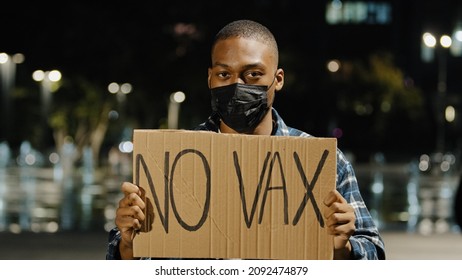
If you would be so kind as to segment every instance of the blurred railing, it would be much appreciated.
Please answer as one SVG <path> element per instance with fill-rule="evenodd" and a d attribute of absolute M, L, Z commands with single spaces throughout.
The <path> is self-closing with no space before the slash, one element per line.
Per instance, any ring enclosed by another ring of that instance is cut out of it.
<path fill-rule="evenodd" d="M 355 164 L 355 170 L 358 182 L 364 199 L 373 217 L 381 229 L 390 230 L 401 230 L 421 233 L 425 235 L 435 233 L 443 233 L 451 231 L 461 231 L 454 219 L 454 201 L 456 192 L 459 186 L 460 178 L 460 172 L 454 156 L 450 154 L 446 155 L 437 154 L 429 156 L 424 154 L 417 160 L 406 163 L 386 163 L 383 156 L 378 154 L 369 164 Z"/>
<path fill-rule="evenodd" d="M 115 160 L 110 160 L 106 167 L 95 169 L 85 166 L 67 169 L 62 166 L 40 167 L 33 164 L 25 164 L 18 159 L 16 165 L 0 165 L 0 231 L 8 231 L 18 233 L 24 231 L 42 232 L 108 230 L 114 226 L 115 212 L 121 195 L 120 184 L 124 181 L 131 181 L 131 155 L 125 154 Z M 458 231 L 459 227 L 454 222 L 454 196 L 459 184 L 459 173 L 454 157 L 422 156 L 419 160 L 403 163 L 386 163 L 383 155 L 377 154 L 371 162 L 366 164 L 353 164 L 363 197 L 373 217 L 381 230 L 415 231 L 423 234 L 442 233 L 450 231 Z"/>

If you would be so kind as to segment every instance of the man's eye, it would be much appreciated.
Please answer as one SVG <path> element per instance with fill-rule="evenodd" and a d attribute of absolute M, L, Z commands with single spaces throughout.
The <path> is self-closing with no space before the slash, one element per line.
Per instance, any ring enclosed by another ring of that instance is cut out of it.
<path fill-rule="evenodd" d="M 229 74 L 225 72 L 221 72 L 216 75 L 221 78 L 225 78 L 229 76 Z"/>
<path fill-rule="evenodd" d="M 243 73 L 241 77 L 247 83 L 251 84 L 258 83 L 262 75 L 262 73 L 258 71 L 247 71 Z"/>
<path fill-rule="evenodd" d="M 259 72 L 248 72 L 246 75 L 246 77 L 252 79 L 257 78 L 261 76 L 261 73 Z"/>

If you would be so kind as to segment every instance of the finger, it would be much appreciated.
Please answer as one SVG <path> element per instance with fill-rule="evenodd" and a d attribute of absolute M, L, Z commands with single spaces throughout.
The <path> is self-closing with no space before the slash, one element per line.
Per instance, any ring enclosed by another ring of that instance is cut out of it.
<path fill-rule="evenodd" d="M 131 216 L 117 216 L 116 219 L 115 223 L 117 227 L 125 237 L 129 240 L 133 239 L 132 237 L 133 233 L 138 231 L 141 230 L 142 226 L 142 222 L 138 219 L 135 218 Z"/>
<path fill-rule="evenodd" d="M 329 207 L 324 209 L 324 217 L 327 219 L 329 219 L 333 214 L 338 213 L 343 213 L 354 212 L 354 209 L 348 203 L 344 202 L 333 202 Z"/>
<path fill-rule="evenodd" d="M 141 223 L 140 223 L 139 219 L 135 218 L 132 216 L 117 216 L 115 222 L 116 224 L 119 229 L 123 231 L 135 229 L 137 229 L 141 227 Z"/>
<path fill-rule="evenodd" d="M 355 223 L 355 217 L 354 213 L 347 212 L 349 213 L 335 213 L 331 215 L 327 220 L 326 218 L 326 226 L 341 225 L 350 223 L 353 224 Z"/>
<path fill-rule="evenodd" d="M 141 197 L 138 194 L 134 193 L 130 193 L 123 197 L 119 202 L 119 207 L 124 207 L 137 206 L 144 210 L 145 207 L 145 203 Z"/>
<path fill-rule="evenodd" d="M 129 235 L 126 237 L 131 237 L 131 236 L 133 232 L 141 229 L 142 227 L 141 221 L 139 219 L 135 218 L 132 216 L 117 216 L 115 220 L 115 223 L 117 227 L 121 232 L 123 234 Z"/>
<path fill-rule="evenodd" d="M 138 186 L 129 182 L 123 182 L 121 188 L 122 192 L 126 195 L 133 193 L 135 193 L 139 195 L 141 195 L 141 193 Z"/>
<path fill-rule="evenodd" d="M 141 225 L 139 221 L 136 219 L 122 219 L 124 220 L 119 220 L 118 224 L 117 222 L 116 224 L 120 230 L 122 239 L 130 245 L 133 240 L 134 235 L 140 228 L 141 230 Z"/>
<path fill-rule="evenodd" d="M 118 208 L 116 212 L 116 216 L 117 218 L 122 217 L 131 217 L 137 219 L 141 220 L 139 221 L 144 221 L 145 219 L 145 215 L 141 208 L 137 206 L 130 206 L 132 207 L 128 207 Z"/>
<path fill-rule="evenodd" d="M 356 229 L 355 225 L 353 224 L 346 224 L 342 225 L 335 225 L 327 227 L 327 233 L 334 236 L 347 236 L 348 238 L 352 235 L 353 235 Z"/>
<path fill-rule="evenodd" d="M 332 235 L 338 236 L 340 235 L 349 237 L 353 234 L 356 229 L 354 223 L 348 223 L 344 224 L 340 224 L 332 225 L 327 227 L 327 232 Z"/>
<path fill-rule="evenodd" d="M 323 201 L 325 205 L 329 207 L 330 206 L 335 202 L 338 202 L 347 203 L 346 199 L 336 190 L 331 190 L 327 195 Z"/>
<path fill-rule="evenodd" d="M 330 191 L 324 199 L 323 203 L 327 206 L 328 206 L 328 207 L 332 205 L 332 203 L 334 203 L 337 199 L 334 191 Z"/>
<path fill-rule="evenodd" d="M 348 201 L 336 190 L 334 190 L 334 192 L 338 200 L 337 201 L 348 204 Z"/>

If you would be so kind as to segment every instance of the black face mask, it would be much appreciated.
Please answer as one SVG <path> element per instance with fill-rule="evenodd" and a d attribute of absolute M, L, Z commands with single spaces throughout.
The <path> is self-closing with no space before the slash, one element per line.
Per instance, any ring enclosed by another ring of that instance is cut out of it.
<path fill-rule="evenodd" d="M 223 122 L 231 128 L 239 133 L 251 133 L 256 128 L 268 111 L 269 107 L 267 97 L 267 91 L 269 87 L 258 85 L 249 85 L 237 83 L 229 85 L 211 89 L 211 103 L 213 112 L 217 113 Z"/>

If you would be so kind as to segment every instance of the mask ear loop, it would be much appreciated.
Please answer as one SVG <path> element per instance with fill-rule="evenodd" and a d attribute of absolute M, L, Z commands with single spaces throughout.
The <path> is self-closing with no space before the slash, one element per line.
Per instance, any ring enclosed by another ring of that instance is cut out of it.
<path fill-rule="evenodd" d="M 267 93 L 268 91 L 273 85 L 276 79 L 276 75 L 278 70 L 277 69 L 273 76 L 273 80 L 271 84 L 269 84 L 271 85 L 267 87 Z M 275 97 L 275 93 L 273 97 L 273 101 L 272 103 L 267 105 L 268 107 L 269 108 L 273 106 Z"/>
<path fill-rule="evenodd" d="M 273 80 L 271 84 L 267 87 L 267 91 L 271 88 L 274 83 L 276 79 L 277 69 L 273 76 Z"/>

